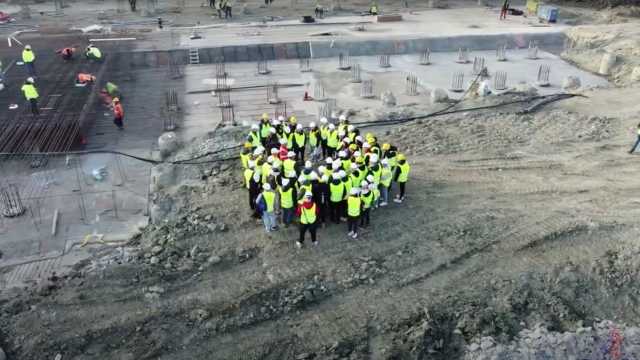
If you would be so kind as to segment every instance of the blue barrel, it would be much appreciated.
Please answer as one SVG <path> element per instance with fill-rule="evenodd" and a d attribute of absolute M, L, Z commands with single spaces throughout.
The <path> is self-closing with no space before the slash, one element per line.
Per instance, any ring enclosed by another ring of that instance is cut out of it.
<path fill-rule="evenodd" d="M 539 6 L 538 8 L 538 12 L 537 16 L 541 19 L 547 22 L 551 23 L 555 23 L 557 20 L 558 13 L 558 9 L 557 8 L 552 6 L 545 5 L 543 6 Z"/>

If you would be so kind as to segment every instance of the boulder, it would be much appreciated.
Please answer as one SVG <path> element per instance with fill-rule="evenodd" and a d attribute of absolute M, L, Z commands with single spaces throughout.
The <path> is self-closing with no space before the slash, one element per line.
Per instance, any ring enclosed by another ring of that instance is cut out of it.
<path fill-rule="evenodd" d="M 381 100 L 384 106 L 391 107 L 395 106 L 397 102 L 396 98 L 392 92 L 388 90 L 384 92 L 383 92 L 381 96 Z"/>
<path fill-rule="evenodd" d="M 158 139 L 158 144 L 160 153 L 163 158 L 168 156 L 178 148 L 179 143 L 175 132 L 164 132 Z"/>
<path fill-rule="evenodd" d="M 449 98 L 446 90 L 441 88 L 436 88 L 431 91 L 430 97 L 431 103 L 435 104 L 436 103 L 440 103 L 447 102 Z"/>
<path fill-rule="evenodd" d="M 577 89 L 581 87 L 581 82 L 579 77 L 570 75 L 563 80 L 562 87 L 565 90 L 573 90 Z"/>

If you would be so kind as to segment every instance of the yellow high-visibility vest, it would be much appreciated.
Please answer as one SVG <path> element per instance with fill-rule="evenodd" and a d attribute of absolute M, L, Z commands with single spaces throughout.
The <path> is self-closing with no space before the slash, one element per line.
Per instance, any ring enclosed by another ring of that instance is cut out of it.
<path fill-rule="evenodd" d="M 294 134 L 296 145 L 300 148 L 304 147 L 306 135 L 304 133 L 300 134 L 296 132 Z"/>
<path fill-rule="evenodd" d="M 309 133 L 309 142 L 312 147 L 316 147 L 318 143 L 318 131 L 313 131 Z"/>
<path fill-rule="evenodd" d="M 294 205 L 293 193 L 293 189 L 289 188 L 287 191 L 283 191 L 282 188 L 278 188 L 280 195 L 281 201 L 280 199 L 281 206 L 282 208 L 289 209 L 293 207 Z"/>
<path fill-rule="evenodd" d="M 343 200 L 345 187 L 343 183 L 341 182 L 337 185 L 333 184 L 335 183 L 330 183 L 330 201 L 333 202 L 339 202 Z"/>
<path fill-rule="evenodd" d="M 367 194 L 362 194 L 361 197 L 363 204 L 364 209 L 366 209 L 370 208 L 373 200 L 373 194 L 370 190 Z"/>
<path fill-rule="evenodd" d="M 301 207 L 301 211 L 300 222 L 303 224 L 311 224 L 315 223 L 316 219 L 316 204 L 314 203 L 312 207 L 308 209 L 303 206 Z"/>
<path fill-rule="evenodd" d="M 268 212 L 272 212 L 274 211 L 275 199 L 275 193 L 271 191 L 265 191 L 262 193 L 266 203 L 266 211 Z"/>
<path fill-rule="evenodd" d="M 247 154 L 241 152 L 240 157 L 242 166 L 246 169 L 248 168 L 248 164 L 250 156 L 251 155 Z"/>
<path fill-rule="evenodd" d="M 356 217 L 360 216 L 361 208 L 361 200 L 359 197 L 355 196 L 349 196 L 347 200 L 348 209 L 347 210 L 348 215 L 352 217 Z"/>
<path fill-rule="evenodd" d="M 37 90 L 33 84 L 24 84 L 21 89 L 23 92 L 27 100 L 36 99 L 38 99 L 39 95 Z"/>
<path fill-rule="evenodd" d="M 381 177 L 380 182 L 383 186 L 388 187 L 390 186 L 392 179 L 392 173 L 390 168 L 388 167 L 383 167 L 381 173 Z"/>
<path fill-rule="evenodd" d="M 245 169 L 244 174 L 245 186 L 248 190 L 250 187 L 250 181 L 253 176 L 254 172 L 252 169 Z"/>
<path fill-rule="evenodd" d="M 403 164 L 398 164 L 398 165 L 400 169 L 400 173 L 398 177 L 398 182 L 403 183 L 407 182 L 409 173 L 410 171 L 410 167 L 408 163 L 406 162 Z"/>
<path fill-rule="evenodd" d="M 338 147 L 339 140 L 338 139 L 338 132 L 337 130 L 333 130 L 328 133 L 327 144 L 327 146 L 334 149 Z"/>
<path fill-rule="evenodd" d="M 284 175 L 284 176 L 288 176 L 288 173 L 292 171 L 295 171 L 295 161 L 294 161 L 290 159 L 287 159 L 283 161 Z"/>
<path fill-rule="evenodd" d="M 35 59 L 35 54 L 32 52 L 34 51 L 26 50 L 26 49 L 22 51 L 22 59 L 24 63 L 30 63 L 34 61 Z"/>

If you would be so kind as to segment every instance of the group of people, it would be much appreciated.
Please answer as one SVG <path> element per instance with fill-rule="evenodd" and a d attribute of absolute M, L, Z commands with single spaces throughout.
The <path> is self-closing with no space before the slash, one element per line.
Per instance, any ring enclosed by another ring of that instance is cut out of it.
<path fill-rule="evenodd" d="M 358 239 L 359 227 L 369 227 L 372 210 L 388 205 L 394 182 L 398 187 L 398 193 L 392 201 L 400 204 L 405 200 L 407 183 L 411 168 L 405 156 L 394 146 L 388 143 L 381 144 L 373 133 L 363 134 L 342 114 L 335 124 L 321 117 L 319 127 L 312 121 L 307 129 L 297 122 L 296 117 L 271 119 L 264 113 L 259 123 L 252 126 L 240 154 L 243 171 L 243 182 L 248 192 L 249 205 L 255 218 L 261 218 L 267 232 L 277 231 L 279 220 L 287 228 L 297 219 L 300 225 L 297 246 L 302 247 L 306 232 L 310 232 L 312 244 L 317 245 L 316 231 L 319 224 L 348 222 L 347 236 Z"/>
<path fill-rule="evenodd" d="M 232 6 L 230 0 L 219 0 L 217 6 L 216 4 L 216 0 L 209 0 L 209 7 L 213 8 L 217 10 L 218 16 L 220 18 L 232 18 Z"/>
<path fill-rule="evenodd" d="M 21 55 L 23 63 L 29 75 L 22 86 L 21 90 L 26 100 L 30 103 L 31 111 L 34 116 L 38 116 L 40 113 L 38 104 L 39 94 L 36 84 L 36 69 L 35 67 L 36 57 L 35 53 L 30 45 L 25 45 Z M 103 99 L 107 100 L 109 105 L 113 109 L 114 117 L 113 123 L 120 129 L 123 129 L 124 110 L 120 101 L 121 95 L 120 91 L 117 85 L 111 82 L 107 82 L 101 92 Z M 84 55 L 87 60 L 99 62 L 103 60 L 103 55 L 100 49 L 92 44 L 89 44 L 85 49 Z M 60 55 L 63 61 L 68 62 L 72 61 L 77 51 L 77 46 L 69 46 L 55 51 Z M 77 74 L 75 81 L 77 86 L 84 86 L 96 82 L 96 77 L 89 73 L 82 72 Z"/>

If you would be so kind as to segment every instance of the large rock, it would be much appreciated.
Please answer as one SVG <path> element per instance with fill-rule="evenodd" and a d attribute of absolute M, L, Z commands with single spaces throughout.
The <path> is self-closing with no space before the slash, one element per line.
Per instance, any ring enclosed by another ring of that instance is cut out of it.
<path fill-rule="evenodd" d="M 633 68 L 631 75 L 631 80 L 634 81 L 640 81 L 640 66 L 637 66 Z"/>
<path fill-rule="evenodd" d="M 449 98 L 448 96 L 448 92 L 444 89 L 440 88 L 436 88 L 431 91 L 430 97 L 431 103 L 440 103 L 447 102 Z"/>
<path fill-rule="evenodd" d="M 175 166 L 168 164 L 160 164 L 151 168 L 151 183 L 150 181 L 151 192 L 154 193 L 167 187 L 174 185 L 176 177 L 175 174 Z"/>
<path fill-rule="evenodd" d="M 381 100 L 384 106 L 391 107 L 395 106 L 397 102 L 395 97 L 393 93 L 391 91 L 387 90 L 388 91 L 383 92 L 381 96 Z"/>
<path fill-rule="evenodd" d="M 160 151 L 160 153 L 163 158 L 168 156 L 178 148 L 178 140 L 176 134 L 173 132 L 164 132 L 158 139 L 158 144 Z"/>
<path fill-rule="evenodd" d="M 609 75 L 611 71 L 611 69 L 616 62 L 617 59 L 616 54 L 610 53 L 605 53 L 602 58 L 599 70 L 599 74 L 604 75 Z"/>
<path fill-rule="evenodd" d="M 524 93 L 524 94 L 533 96 L 538 94 L 538 91 L 536 87 L 530 84 L 525 82 L 517 83 L 514 89 L 517 92 Z"/>
<path fill-rule="evenodd" d="M 565 90 L 573 90 L 577 89 L 581 87 L 581 82 L 579 77 L 570 75 L 563 80 L 562 87 Z"/>

